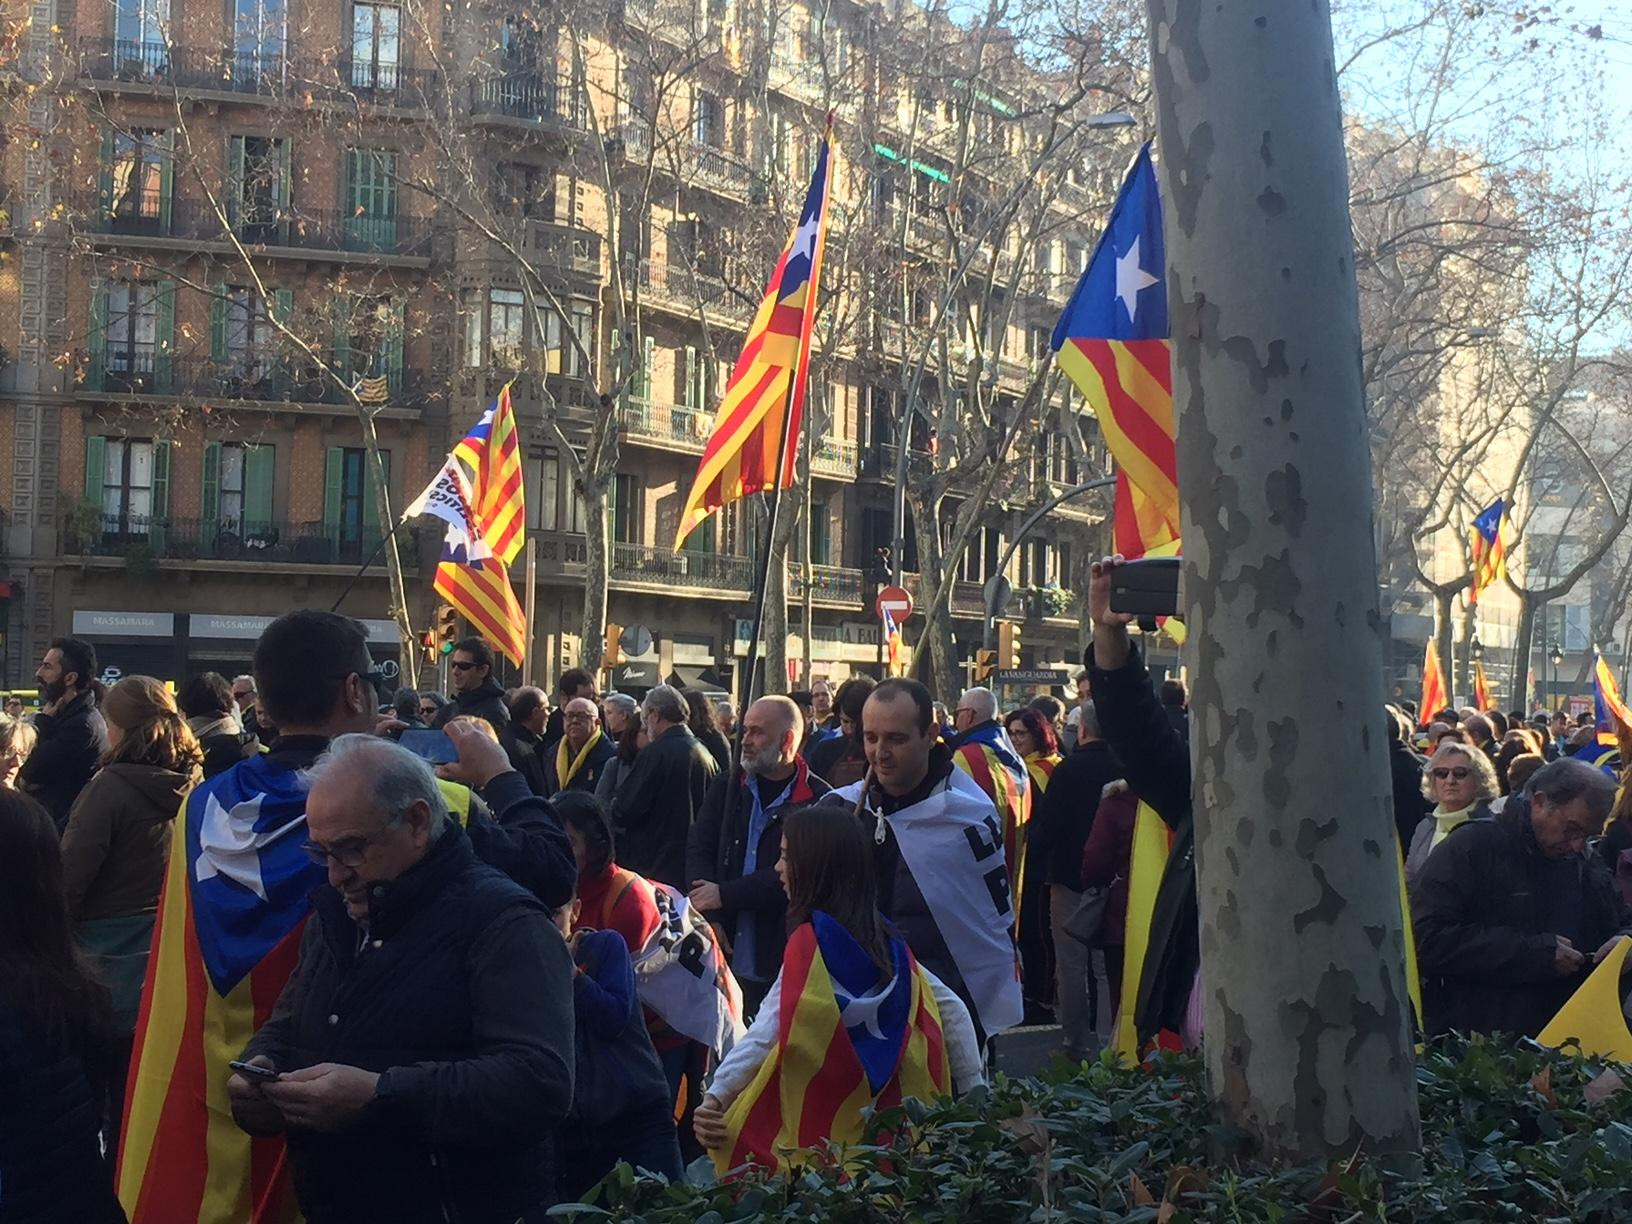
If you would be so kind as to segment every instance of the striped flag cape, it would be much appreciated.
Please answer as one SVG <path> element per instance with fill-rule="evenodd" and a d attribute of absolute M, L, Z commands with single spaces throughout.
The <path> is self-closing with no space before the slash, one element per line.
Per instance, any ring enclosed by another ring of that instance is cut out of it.
<path fill-rule="evenodd" d="M 1175 429 L 1161 203 L 1148 143 L 1141 148 L 1126 177 L 1104 233 L 1052 335 L 1051 345 L 1063 370 L 1094 410 L 1117 470 L 1114 528 L 1115 548 L 1131 560 L 1180 539 L 1180 512 L 1176 482 Z"/>
<path fill-rule="evenodd" d="M 519 441 L 508 383 L 471 432 L 459 442 L 425 490 L 405 511 L 404 519 L 428 513 L 447 523 L 442 554 L 433 579 L 433 587 L 484 637 L 519 666 L 525 652 L 526 618 L 506 569 L 524 544 L 525 512 Z"/>
<path fill-rule="evenodd" d="M 713 428 L 679 520 L 675 544 L 676 552 L 694 529 L 724 505 L 754 494 L 793 485 L 797 445 L 781 453 L 784 436 L 797 440 L 801 426 L 826 229 L 834 141 L 830 114 L 799 220 L 777 262 L 718 409 Z"/>
<path fill-rule="evenodd" d="M 1029 754 L 1025 759 L 1026 767 L 1032 783 L 1032 797 L 1034 802 L 1040 799 L 1047 788 L 1054 771 L 1063 760 L 1063 754 L 1057 752 L 1049 755 L 1038 753 Z"/>
<path fill-rule="evenodd" d="M 1446 708 L 1449 698 L 1434 639 L 1430 638 L 1427 644 L 1423 672 L 1422 691 L 1418 709 L 1420 725 L 1426 726 L 1431 722 L 1435 713 Z"/>
<path fill-rule="evenodd" d="M 253 1139 L 237 1127 L 230 1114 L 227 1065 L 266 1021 L 294 966 L 311 893 L 326 876 L 300 849 L 305 837 L 305 790 L 294 772 L 256 756 L 203 783 L 186 799 L 170 849 L 133 1049 L 117 1181 L 119 1197 L 133 1224 L 245 1221 L 267 1224 L 297 1219 L 282 1138 Z"/>
<path fill-rule="evenodd" d="M 1506 571 L 1505 542 L 1503 536 L 1506 514 L 1505 499 L 1499 498 L 1473 519 L 1470 529 L 1472 572 L 1468 601 L 1470 606 L 1475 605 L 1482 591 L 1505 576 Z"/>
<path fill-rule="evenodd" d="M 940 1015 L 926 974 L 901 938 L 889 941 L 894 970 L 883 983 L 878 968 L 848 930 L 820 910 L 790 935 L 783 961 L 776 1046 L 749 1085 L 725 1112 L 727 1142 L 711 1155 L 720 1174 L 752 1164 L 783 1172 L 821 1144 L 856 1144 L 862 1139 L 865 1108 L 894 1106 L 910 1096 L 925 1101 L 950 1093 L 951 1079 Z"/>
<path fill-rule="evenodd" d="M 953 742 L 953 760 L 991 799 L 1001 823 L 1011 896 L 1018 899 L 1024 872 L 1026 829 L 1031 817 L 1033 799 L 1029 771 L 1019 756 L 1002 725 L 996 723 L 972 729 Z"/>

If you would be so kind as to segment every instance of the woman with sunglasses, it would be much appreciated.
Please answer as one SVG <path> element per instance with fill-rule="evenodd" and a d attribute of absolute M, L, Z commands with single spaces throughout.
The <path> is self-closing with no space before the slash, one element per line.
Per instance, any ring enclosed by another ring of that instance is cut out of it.
<path fill-rule="evenodd" d="M 1487 756 L 1477 747 L 1448 738 L 1441 741 L 1423 774 L 1424 796 L 1437 806 L 1417 827 L 1406 858 L 1407 882 L 1412 882 L 1432 851 L 1453 830 L 1469 820 L 1487 818 L 1491 815 L 1491 803 L 1500 791 L 1494 767 Z"/>

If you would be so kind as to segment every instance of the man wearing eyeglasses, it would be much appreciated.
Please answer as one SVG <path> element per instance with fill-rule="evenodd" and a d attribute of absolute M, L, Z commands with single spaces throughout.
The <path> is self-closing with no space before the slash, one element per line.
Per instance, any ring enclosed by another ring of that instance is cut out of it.
<path fill-rule="evenodd" d="M 496 732 L 502 733 L 511 719 L 504 700 L 504 689 L 493 679 L 494 655 L 488 643 L 480 636 L 470 636 L 456 644 L 449 659 L 450 677 L 453 700 L 439 711 L 433 725 L 439 729 L 456 717 L 474 717 L 483 719 L 491 724 Z"/>
<path fill-rule="evenodd" d="M 580 790 L 592 793 L 604 767 L 616 754 L 616 744 L 601 730 L 599 713 L 595 701 L 584 697 L 576 697 L 567 702 L 563 711 L 564 734 L 554 747 L 544 752 L 545 794 L 551 796 L 566 790 Z"/>
<path fill-rule="evenodd" d="M 269 1020 L 243 1050 L 243 1060 L 279 1073 L 275 1080 L 235 1073 L 228 1082 L 234 1116 L 247 1132 L 264 1137 L 286 1133 L 299 1205 L 310 1220 L 536 1219 L 554 1200 L 553 1138 L 573 1098 L 573 964 L 544 907 L 531 894 L 478 859 L 426 763 L 402 747 L 368 734 L 338 738 L 310 771 L 305 852 L 327 876 L 301 943 L 299 960 Z"/>
<path fill-rule="evenodd" d="M 369 655 L 366 627 L 347 617 L 308 608 L 281 616 L 264 630 L 254 652 L 259 704 L 279 732 L 267 751 L 209 779 L 189 795 L 172 842 L 169 878 L 187 886 L 167 889 L 162 904 L 163 932 L 152 950 L 152 1012 L 183 1027 L 139 1028 L 133 1062 L 135 1085 L 126 1112 L 120 1197 L 136 1224 L 169 1224 L 176 1216 L 175 1187 L 202 1187 L 205 1174 L 232 1201 L 250 1202 L 250 1170 L 277 1167 L 282 1140 L 247 1138 L 207 1105 L 227 1077 L 230 1052 L 214 1039 L 176 1042 L 173 1032 L 245 1032 L 257 1023 L 289 977 L 298 933 L 325 873 L 300 850 L 307 835 L 307 772 L 338 736 L 377 732 L 380 677 Z M 572 851 L 559 820 L 545 801 L 533 795 L 499 747 L 465 723 L 447 729 L 461 760 L 443 771 L 470 791 L 455 786 L 473 853 L 553 907 L 570 900 L 577 873 Z M 148 1153 L 145 1163 L 129 1154 Z"/>
<path fill-rule="evenodd" d="M 1601 831 L 1614 801 L 1615 784 L 1596 767 L 1567 758 L 1538 768 L 1521 794 L 1512 795 L 1493 818 L 1470 820 L 1455 829 L 1434 849 L 1416 877 L 1411 896 L 1426 1027 L 1431 1034 L 1450 1031 L 1536 1035 L 1632 927 L 1632 918 L 1612 876 L 1596 855 L 1584 854 L 1588 839 Z"/>

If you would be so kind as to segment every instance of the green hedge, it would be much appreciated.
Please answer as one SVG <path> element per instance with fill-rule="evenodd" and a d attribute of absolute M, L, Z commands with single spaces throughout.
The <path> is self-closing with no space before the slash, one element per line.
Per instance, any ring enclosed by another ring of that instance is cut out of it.
<path fill-rule="evenodd" d="M 1418 1074 L 1424 1137 L 1420 1171 L 1409 1173 L 1384 1168 L 1360 1155 L 1339 1165 L 1274 1169 L 1212 1155 L 1238 1146 L 1210 1119 L 1199 1060 L 1167 1056 L 1146 1070 L 1126 1070 L 1108 1061 L 1065 1070 L 1045 1080 L 1005 1081 L 953 1103 L 881 1111 L 871 1122 L 868 1146 L 847 1151 L 848 1173 L 829 1165 L 792 1176 L 718 1184 L 694 1167 L 691 1184 L 670 1186 L 620 1168 L 602 1186 L 601 1206 L 563 1205 L 554 1214 L 571 1220 L 618 1219 L 670 1224 L 724 1224 L 729 1221 L 932 1224 L 1016 1224 L 1021 1221 L 1153 1221 L 1176 1224 L 1192 1221 L 1632 1221 L 1632 1086 L 1632 1070 L 1536 1049 L 1455 1040 L 1437 1044 L 1422 1056 Z"/>

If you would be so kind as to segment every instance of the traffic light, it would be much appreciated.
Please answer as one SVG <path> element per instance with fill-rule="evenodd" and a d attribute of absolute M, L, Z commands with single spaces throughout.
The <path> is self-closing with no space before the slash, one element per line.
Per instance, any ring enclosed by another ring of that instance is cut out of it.
<path fill-rule="evenodd" d="M 998 646 L 997 651 L 998 667 L 1002 669 L 1018 669 L 1021 665 L 1021 634 L 1019 625 L 1011 622 L 1003 622 L 998 625 Z"/>
<path fill-rule="evenodd" d="M 427 664 L 435 664 L 439 657 L 439 651 L 436 633 L 434 629 L 429 629 L 420 635 L 419 639 L 424 660 Z"/>
<path fill-rule="evenodd" d="M 441 604 L 436 607 L 434 614 L 433 629 L 437 649 L 440 654 L 447 655 L 452 653 L 458 634 L 457 620 L 458 616 L 456 611 L 451 605 Z"/>
<path fill-rule="evenodd" d="M 608 669 L 618 666 L 625 661 L 620 642 L 624 626 L 609 622 L 605 629 L 602 665 Z"/>
<path fill-rule="evenodd" d="M 973 679 L 976 685 L 984 685 L 991 677 L 996 667 L 997 657 L 997 651 L 981 649 L 976 651 L 973 673 Z"/>

